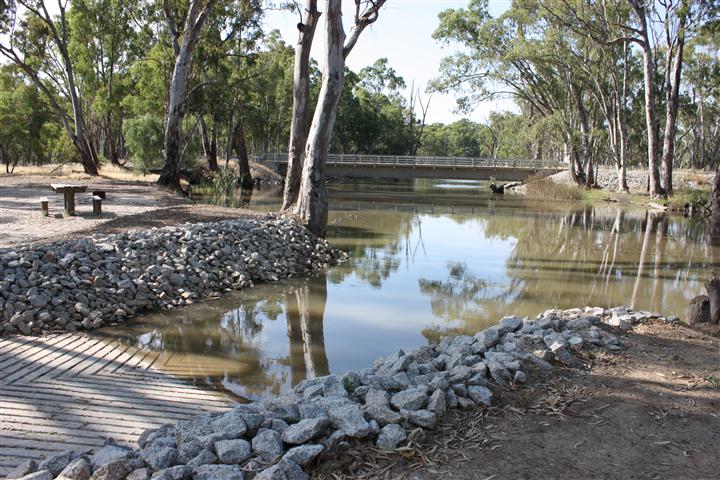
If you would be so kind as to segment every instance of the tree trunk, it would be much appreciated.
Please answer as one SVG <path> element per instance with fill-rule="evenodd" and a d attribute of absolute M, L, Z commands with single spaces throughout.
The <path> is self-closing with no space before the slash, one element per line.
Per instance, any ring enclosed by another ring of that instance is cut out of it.
<path fill-rule="evenodd" d="M 644 3 L 640 3 L 636 0 L 631 0 L 630 3 L 637 14 L 641 39 L 640 45 L 642 49 L 643 57 L 644 90 L 645 96 L 645 109 L 646 117 L 648 166 L 649 174 L 649 191 L 651 195 L 656 197 L 663 194 L 659 176 L 658 159 L 659 137 L 657 123 L 655 115 L 655 100 L 654 81 L 655 67 L 654 62 L 647 24 L 646 11 Z"/>
<path fill-rule="evenodd" d="M 344 82 L 344 56 L 343 51 L 345 36 L 342 23 L 341 0 L 326 0 L 325 27 L 326 40 L 324 50 L 325 63 L 323 69 L 322 85 L 308 138 L 298 200 L 294 211 L 306 225 L 310 231 L 319 236 L 324 236 L 327 224 L 328 212 L 327 194 L 325 184 L 325 163 L 336 117 L 337 109 Z"/>
<path fill-rule="evenodd" d="M 716 324 L 720 324 L 720 280 L 714 272 L 709 281 L 704 285 L 708 294 L 710 305 L 710 322 Z"/>
<path fill-rule="evenodd" d="M 297 201 L 300 186 L 310 119 L 310 75 L 309 60 L 313 39 L 320 14 L 317 9 L 317 0 L 306 0 L 302 22 L 298 27 L 299 31 L 299 38 L 295 48 L 295 60 L 293 86 L 293 107 L 290 136 L 287 171 L 282 209 L 287 210 L 294 206 Z"/>
<path fill-rule="evenodd" d="M 676 123 L 679 99 L 679 90 L 681 79 L 682 64 L 684 44 L 685 14 L 681 13 L 680 22 L 677 37 L 677 43 L 670 86 L 667 93 L 666 112 L 666 122 L 664 136 L 662 165 L 663 163 L 663 180 L 665 192 L 670 196 L 673 192 L 673 179 L 674 142 L 676 131 Z M 670 65 L 666 66 L 669 70 Z"/>
<path fill-rule="evenodd" d="M 237 154 L 240 177 L 240 185 L 244 188 L 251 188 L 253 185 L 252 175 L 250 169 L 244 130 L 243 120 L 241 117 L 235 129 L 234 142 Z"/>
<path fill-rule="evenodd" d="M 214 171 L 218 171 L 217 154 L 217 150 L 216 131 L 214 127 L 211 134 L 209 134 L 207 125 L 202 114 L 199 119 L 203 146 L 207 161 L 209 170 Z"/>
<path fill-rule="evenodd" d="M 164 140 L 164 153 L 165 161 L 158 180 L 159 184 L 180 190 L 180 166 L 182 154 L 181 144 L 182 124 L 186 102 L 186 94 L 191 68 L 192 55 L 199 36 L 200 30 L 215 0 L 208 0 L 206 7 L 202 8 L 202 0 L 192 0 L 189 7 L 182 37 L 182 43 L 177 54 L 170 87 L 166 126 Z"/>

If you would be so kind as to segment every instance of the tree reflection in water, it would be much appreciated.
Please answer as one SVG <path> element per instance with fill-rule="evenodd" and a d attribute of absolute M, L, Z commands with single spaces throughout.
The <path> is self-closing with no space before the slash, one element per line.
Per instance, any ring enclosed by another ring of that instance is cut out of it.
<path fill-rule="evenodd" d="M 304 379 L 329 374 L 329 365 L 325 350 L 323 317 L 327 298 L 327 282 L 325 274 L 289 283 L 268 286 L 261 294 L 248 290 L 234 297 L 191 306 L 182 310 L 182 315 L 165 312 L 143 317 L 144 323 L 136 322 L 110 330 L 98 332 L 99 336 L 108 336 L 149 353 L 147 358 L 155 358 L 153 366 L 194 383 L 233 393 L 241 402 L 280 392 Z M 286 356 L 273 349 L 268 351 L 266 330 L 283 319 L 287 324 L 287 335 L 289 342 Z"/>
<path fill-rule="evenodd" d="M 442 335 L 474 332 L 508 314 L 533 315 L 549 307 L 568 308 L 580 305 L 609 305 L 620 298 L 635 308 L 665 311 L 669 305 L 686 305 L 687 300 L 697 294 L 678 287 L 683 283 L 701 286 L 704 273 L 717 266 L 709 234 L 703 225 L 682 219 L 672 218 L 657 212 L 627 212 L 621 209 L 593 208 L 588 206 L 569 212 L 539 212 L 521 219 L 510 215 L 492 215 L 483 220 L 483 233 L 488 238 L 514 239 L 514 245 L 506 261 L 505 278 L 483 268 L 483 264 L 448 263 L 446 276 L 442 278 L 422 278 L 418 280 L 420 292 L 429 297 L 433 314 L 445 321 L 445 325 L 425 329 L 422 334 L 433 342 Z"/>

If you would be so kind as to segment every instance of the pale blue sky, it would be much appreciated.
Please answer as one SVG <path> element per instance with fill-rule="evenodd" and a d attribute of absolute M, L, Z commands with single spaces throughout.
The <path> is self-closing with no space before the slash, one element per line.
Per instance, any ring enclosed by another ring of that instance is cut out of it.
<path fill-rule="evenodd" d="M 464 8 L 469 0 L 388 0 L 377 22 L 364 32 L 348 59 L 348 66 L 355 71 L 373 63 L 380 57 L 387 57 L 390 64 L 405 80 L 409 87 L 413 81 L 424 91 L 426 84 L 438 74 L 441 59 L 453 53 L 453 48 L 443 47 L 431 37 L 438 25 L 438 13 L 449 8 Z M 300 19 L 297 12 L 269 11 L 265 19 L 266 28 L 280 30 L 286 42 L 294 45 L 297 39 L 296 25 Z M 453 113 L 455 106 L 455 96 L 434 94 L 428 114 L 428 122 L 451 122 L 463 117 Z M 482 122 L 491 110 L 507 110 L 513 108 L 510 100 L 497 100 L 482 104 L 467 117 Z M 496 17 L 509 7 L 511 0 L 490 0 L 490 12 Z M 349 32 L 354 10 L 354 0 L 343 0 L 346 28 Z M 312 55 L 317 58 L 322 44 L 322 35 L 317 35 Z"/>

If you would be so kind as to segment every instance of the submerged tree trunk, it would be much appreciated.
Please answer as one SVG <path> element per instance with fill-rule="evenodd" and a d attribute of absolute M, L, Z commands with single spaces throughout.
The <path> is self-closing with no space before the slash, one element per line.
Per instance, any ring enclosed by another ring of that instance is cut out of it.
<path fill-rule="evenodd" d="M 203 8 L 203 0 L 192 0 L 190 3 L 183 32 L 181 45 L 177 48 L 177 37 L 174 38 L 174 48 L 176 48 L 176 58 L 170 87 L 166 126 L 164 138 L 164 153 L 165 161 L 158 180 L 159 184 L 180 190 L 180 168 L 182 153 L 181 143 L 182 131 L 182 124 L 186 102 L 186 93 L 191 70 L 191 64 L 193 52 L 199 37 L 200 30 L 215 1 L 209 0 Z M 169 22 L 173 21 L 168 17 Z"/>
<path fill-rule="evenodd" d="M 341 0 L 327 0 L 326 5 L 325 33 L 326 39 L 323 55 L 325 60 L 323 71 L 322 84 L 315 112 L 308 136 L 298 200 L 294 211 L 315 235 L 324 236 L 327 223 L 328 211 L 327 194 L 325 184 L 325 162 L 329 148 L 330 140 L 336 117 L 337 109 L 344 82 L 344 58 L 343 51 L 345 35 L 342 23 Z"/>
<path fill-rule="evenodd" d="M 288 162 L 282 209 L 287 211 L 297 202 L 310 120 L 310 67 L 309 60 L 313 40 L 320 13 L 317 9 L 317 0 L 306 0 L 303 13 L 302 23 L 298 25 L 299 38 L 295 48 L 295 59 L 293 85 L 293 107 L 288 155 Z"/>
<path fill-rule="evenodd" d="M 663 182 L 665 191 L 668 195 L 672 195 L 673 191 L 673 176 L 674 143 L 676 131 L 676 123 L 678 108 L 684 44 L 685 14 L 681 13 L 679 28 L 677 36 L 677 43 L 672 73 L 668 87 L 666 106 L 666 122 L 664 136 L 662 165 L 663 163 Z M 667 69 L 671 68 L 668 62 Z"/>

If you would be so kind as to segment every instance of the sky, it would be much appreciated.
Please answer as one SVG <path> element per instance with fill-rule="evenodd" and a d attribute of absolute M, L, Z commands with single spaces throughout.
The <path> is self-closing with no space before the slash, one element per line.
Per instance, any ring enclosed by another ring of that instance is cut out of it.
<path fill-rule="evenodd" d="M 412 83 L 423 92 L 429 81 L 438 76 L 441 59 L 454 53 L 455 48 L 445 47 L 431 37 L 439 24 L 438 13 L 450 8 L 465 8 L 469 0 L 389 0 L 381 11 L 377 22 L 364 31 L 347 60 L 347 66 L 355 72 L 374 63 L 378 58 L 387 57 L 390 65 L 407 83 L 406 99 Z M 432 97 L 426 123 L 450 123 L 461 118 L 468 118 L 482 123 L 491 111 L 513 110 L 512 100 L 504 99 L 485 102 L 469 114 L 454 114 L 456 104 L 454 94 L 442 95 L 435 92 Z M 299 21 L 299 13 L 275 10 L 266 12 L 265 25 L 267 30 L 278 29 L 287 43 L 294 45 L 298 39 L 296 25 Z M 354 8 L 354 0 L 342 0 L 346 33 L 350 30 Z M 510 5 L 510 0 L 489 0 L 490 12 L 494 17 L 502 14 Z M 312 53 L 313 58 L 319 59 L 323 42 L 321 26 L 318 26 Z M 322 1 L 318 9 L 322 11 Z"/>

